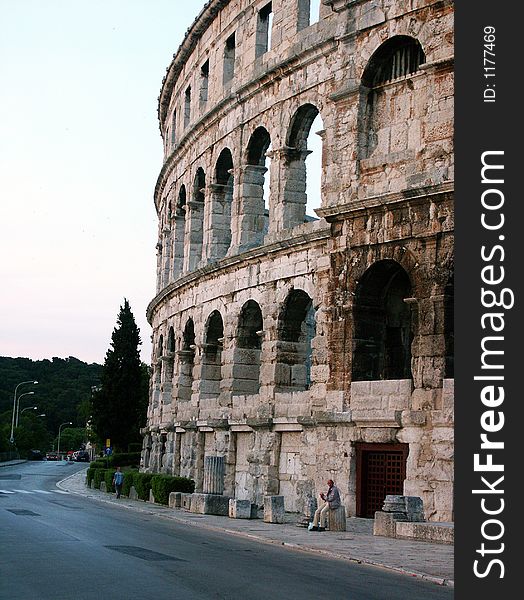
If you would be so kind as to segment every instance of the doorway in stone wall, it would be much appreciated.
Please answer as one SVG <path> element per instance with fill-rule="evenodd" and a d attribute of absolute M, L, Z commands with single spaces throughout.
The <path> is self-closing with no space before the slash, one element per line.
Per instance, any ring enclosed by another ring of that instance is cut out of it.
<path fill-rule="evenodd" d="M 357 443 L 356 452 L 357 463 L 356 468 L 357 480 L 356 517 L 374 518 L 375 511 L 381 511 L 386 494 L 403 495 L 403 486 L 406 476 L 406 464 L 409 448 L 408 444 Z"/>

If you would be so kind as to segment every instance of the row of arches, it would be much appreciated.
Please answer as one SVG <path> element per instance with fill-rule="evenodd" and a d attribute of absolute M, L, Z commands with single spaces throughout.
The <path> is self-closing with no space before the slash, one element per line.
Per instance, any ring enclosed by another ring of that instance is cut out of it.
<path fill-rule="evenodd" d="M 162 364 L 162 357 L 171 357 L 176 353 L 178 361 L 178 400 L 189 401 L 192 395 L 197 351 L 200 355 L 200 399 L 217 399 L 222 390 L 223 372 L 224 330 L 224 321 L 220 310 L 214 310 L 207 316 L 201 343 L 197 346 L 194 320 L 190 316 L 186 321 L 177 347 L 175 331 L 171 325 L 166 340 L 160 334 L 156 351 L 157 364 Z M 288 294 L 278 315 L 275 380 L 276 390 L 282 392 L 307 390 L 311 383 L 311 368 L 312 340 L 315 335 L 315 312 L 311 297 L 303 290 L 293 289 Z M 243 395 L 258 394 L 261 384 L 261 359 L 264 325 L 261 306 L 251 298 L 241 308 L 235 330 L 229 388 L 232 394 Z M 161 378 L 161 373 L 157 372 L 157 383 Z M 168 374 L 172 377 L 172 368 Z"/>
<path fill-rule="evenodd" d="M 316 217 L 310 216 L 321 204 L 321 190 L 323 123 L 319 108 L 310 102 L 298 107 L 290 121 L 280 149 L 273 148 L 270 132 L 262 125 L 252 131 L 239 163 L 235 164 L 232 150 L 225 146 L 218 155 L 212 173 L 208 176 L 202 166 L 198 166 L 192 182 L 182 182 L 169 201 L 167 211 L 168 222 L 162 228 L 170 232 L 160 244 L 163 254 L 159 287 L 187 272 L 236 252 L 263 244 L 270 222 L 272 231 L 292 228 Z M 413 119 L 415 90 L 410 79 L 425 61 L 425 54 L 419 41 L 409 36 L 395 36 L 382 44 L 371 57 L 362 77 L 361 96 L 357 118 L 357 160 L 361 174 L 367 160 L 387 153 L 388 163 L 393 164 L 404 150 L 422 145 L 421 132 L 417 119 Z"/>
<path fill-rule="evenodd" d="M 379 260 L 367 269 L 356 285 L 353 307 L 352 381 L 395 380 L 412 378 L 412 344 L 414 337 L 413 290 L 410 278 L 405 269 L 395 260 Z M 310 388 L 313 356 L 312 341 L 316 334 L 316 313 L 312 299 L 303 289 L 291 289 L 279 310 L 276 327 L 274 355 L 275 367 L 273 371 L 275 391 L 301 391 Z M 251 298 L 243 304 L 236 321 L 229 361 L 231 366 L 229 390 L 234 394 L 250 395 L 259 393 L 261 382 L 262 343 L 265 338 L 264 318 L 260 305 Z M 206 317 L 201 342 L 200 364 L 201 398 L 219 397 L 223 377 L 224 321 L 220 311 L 214 310 Z M 155 354 L 158 359 L 166 353 L 177 353 L 179 361 L 179 399 L 189 400 L 193 389 L 193 373 L 197 348 L 194 320 L 188 317 L 176 350 L 175 329 L 170 327 L 165 345 L 161 334 Z M 453 317 L 454 287 L 452 274 L 443 287 L 437 335 L 443 335 L 443 377 L 453 378 L 454 326 Z"/>
<path fill-rule="evenodd" d="M 274 169 L 279 171 L 272 174 L 272 158 L 276 154 L 271 148 L 271 137 L 266 127 L 258 126 L 250 136 L 240 167 L 235 166 L 231 149 L 224 147 L 216 159 L 210 182 L 202 166 L 198 167 L 191 184 L 181 183 L 167 207 L 167 221 L 162 224 L 162 231 L 168 232 L 159 246 L 162 255 L 164 278 L 163 284 L 208 263 L 224 258 L 233 248 L 240 251 L 263 244 L 264 236 L 268 231 L 270 219 L 280 221 L 282 228 L 287 229 L 316 218 L 305 214 L 320 206 L 320 176 L 322 147 L 318 140 L 311 141 L 323 124 L 318 108 L 310 103 L 299 107 L 291 121 L 284 149 L 280 151 Z M 280 206 L 276 206 L 276 193 L 272 199 L 270 179 L 277 181 L 285 181 Z M 307 184 L 309 180 L 315 182 L 315 189 Z"/>

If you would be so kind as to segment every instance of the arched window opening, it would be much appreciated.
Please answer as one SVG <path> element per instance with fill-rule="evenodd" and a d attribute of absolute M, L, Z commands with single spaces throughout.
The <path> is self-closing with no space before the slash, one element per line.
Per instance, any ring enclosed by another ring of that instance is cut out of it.
<path fill-rule="evenodd" d="M 395 36 L 381 45 L 371 58 L 367 66 L 363 76 L 363 83 L 368 87 L 373 88 L 412 74 L 416 72 L 425 60 L 425 54 L 420 44 L 416 39 L 406 36 Z"/>
<path fill-rule="evenodd" d="M 395 36 L 381 45 L 372 56 L 363 74 L 362 80 L 363 90 L 358 119 L 359 139 L 359 159 L 371 158 L 374 154 L 393 154 L 407 149 L 409 144 L 420 145 L 420 133 L 416 128 L 417 124 L 412 122 L 413 102 L 413 85 L 407 82 L 407 78 L 417 72 L 421 64 L 425 62 L 425 56 L 422 47 L 416 39 L 406 36 Z M 393 87 L 385 85 L 393 82 L 397 82 Z"/>
<path fill-rule="evenodd" d="M 164 352 L 164 344 L 163 335 L 160 335 L 158 342 L 157 349 L 157 359 L 159 359 L 163 356 Z"/>
<path fill-rule="evenodd" d="M 308 294 L 302 290 L 292 290 L 287 297 L 279 317 L 277 329 L 278 333 L 277 358 L 277 366 L 275 378 L 276 390 L 280 392 L 291 391 L 300 391 L 309 389 L 311 382 L 312 350 L 312 340 L 315 335 L 315 312 L 312 301 Z"/>
<path fill-rule="evenodd" d="M 321 207 L 321 186 L 322 164 L 322 137 L 324 130 L 323 121 L 319 112 L 311 125 L 307 140 L 307 149 L 311 152 L 306 159 L 306 194 L 307 198 L 306 209 L 306 220 L 317 219 L 314 210 Z"/>
<path fill-rule="evenodd" d="M 313 124 L 319 115 L 318 109 L 310 103 L 299 107 L 292 120 L 286 142 L 288 149 L 286 159 L 286 172 L 284 192 L 284 204 L 283 227 L 290 228 L 310 220 L 312 217 L 306 217 L 306 206 L 308 202 L 308 175 L 312 182 L 310 203 L 312 208 L 320 206 L 320 191 L 312 191 L 315 186 L 320 187 L 321 145 L 316 152 L 308 147 L 308 142 L 312 143 L 310 136 Z M 306 158 L 313 153 L 318 156 L 318 160 L 312 159 L 315 166 L 309 174 L 306 165 Z M 321 118 L 316 122 L 322 124 Z"/>
<path fill-rule="evenodd" d="M 171 353 L 175 351 L 175 336 L 173 327 L 170 327 L 168 335 L 167 348 L 167 353 Z"/>
<path fill-rule="evenodd" d="M 241 236 L 239 245 L 241 250 L 263 244 L 263 234 L 267 233 L 269 221 L 270 167 L 270 159 L 267 155 L 271 145 L 270 135 L 264 127 L 257 127 L 250 138 L 247 149 L 246 165 L 243 171 L 242 196 L 242 207 L 240 213 L 240 222 Z"/>
<path fill-rule="evenodd" d="M 445 347 L 445 378 L 454 378 L 454 274 L 451 275 L 444 289 L 444 325 Z"/>
<path fill-rule="evenodd" d="M 207 232 L 208 246 L 208 257 L 211 261 L 223 258 L 226 254 L 231 244 L 231 210 L 233 198 L 234 185 L 233 170 L 233 162 L 231 153 L 229 149 L 225 147 L 220 154 L 215 167 L 215 182 L 212 188 L 211 206 L 210 207 L 211 217 L 209 221 L 210 226 Z"/>
<path fill-rule="evenodd" d="M 188 401 L 191 399 L 193 383 L 193 371 L 195 355 L 195 339 L 194 322 L 189 318 L 184 329 L 181 349 L 178 353 L 179 361 L 178 394 L 179 399 L 183 401 Z"/>
<path fill-rule="evenodd" d="M 173 279 L 178 278 L 182 273 L 183 267 L 185 239 L 186 213 L 187 208 L 186 203 L 186 189 L 184 185 L 182 185 L 179 192 L 173 216 L 174 222 L 173 258 Z"/>
<path fill-rule="evenodd" d="M 222 317 L 218 311 L 213 311 L 207 321 L 205 332 L 205 338 L 202 357 L 202 367 L 201 378 L 202 382 L 201 395 L 202 398 L 217 398 L 220 393 L 220 386 L 222 375 L 221 371 L 222 365 L 222 354 L 224 330 Z"/>
<path fill-rule="evenodd" d="M 243 305 L 239 318 L 234 356 L 232 393 L 245 395 L 258 394 L 260 387 L 260 358 L 261 354 L 263 321 L 260 307 L 256 301 L 250 300 Z"/>
<path fill-rule="evenodd" d="M 356 289 L 354 309 L 354 331 L 352 377 L 354 381 L 405 379 L 411 378 L 411 345 L 412 341 L 411 320 L 411 309 L 404 299 L 411 297 L 412 291 L 410 280 L 404 269 L 394 260 L 384 260 L 375 264 L 365 272 Z"/>
<path fill-rule="evenodd" d="M 193 184 L 192 199 L 189 206 L 190 210 L 189 215 L 189 248 L 186 267 L 188 271 L 192 271 L 198 268 L 199 264 L 202 259 L 205 198 L 206 177 L 203 169 L 199 167 L 196 172 Z"/>

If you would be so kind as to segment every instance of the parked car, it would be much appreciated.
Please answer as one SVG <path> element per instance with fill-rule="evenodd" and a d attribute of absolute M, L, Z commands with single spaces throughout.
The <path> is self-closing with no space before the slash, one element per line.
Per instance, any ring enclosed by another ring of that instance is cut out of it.
<path fill-rule="evenodd" d="M 44 455 L 40 450 L 32 449 L 31 449 L 28 454 L 28 460 L 44 460 Z"/>
<path fill-rule="evenodd" d="M 79 462 L 89 462 L 90 460 L 89 452 L 88 452 L 84 450 L 80 450 L 73 453 L 73 460 Z"/>
<path fill-rule="evenodd" d="M 46 459 L 49 461 L 58 461 L 59 459 L 59 457 L 57 453 L 53 451 L 54 452 L 50 452 L 46 453 Z"/>

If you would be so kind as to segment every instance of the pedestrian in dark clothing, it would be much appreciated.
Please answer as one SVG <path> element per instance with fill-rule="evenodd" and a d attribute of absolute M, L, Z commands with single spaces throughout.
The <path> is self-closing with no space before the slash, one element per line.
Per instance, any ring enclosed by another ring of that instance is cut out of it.
<path fill-rule="evenodd" d="M 124 474 L 121 472 L 121 468 L 118 466 L 116 469 L 116 471 L 113 476 L 113 484 L 115 488 L 116 492 L 116 499 L 120 498 L 124 478 Z"/>

